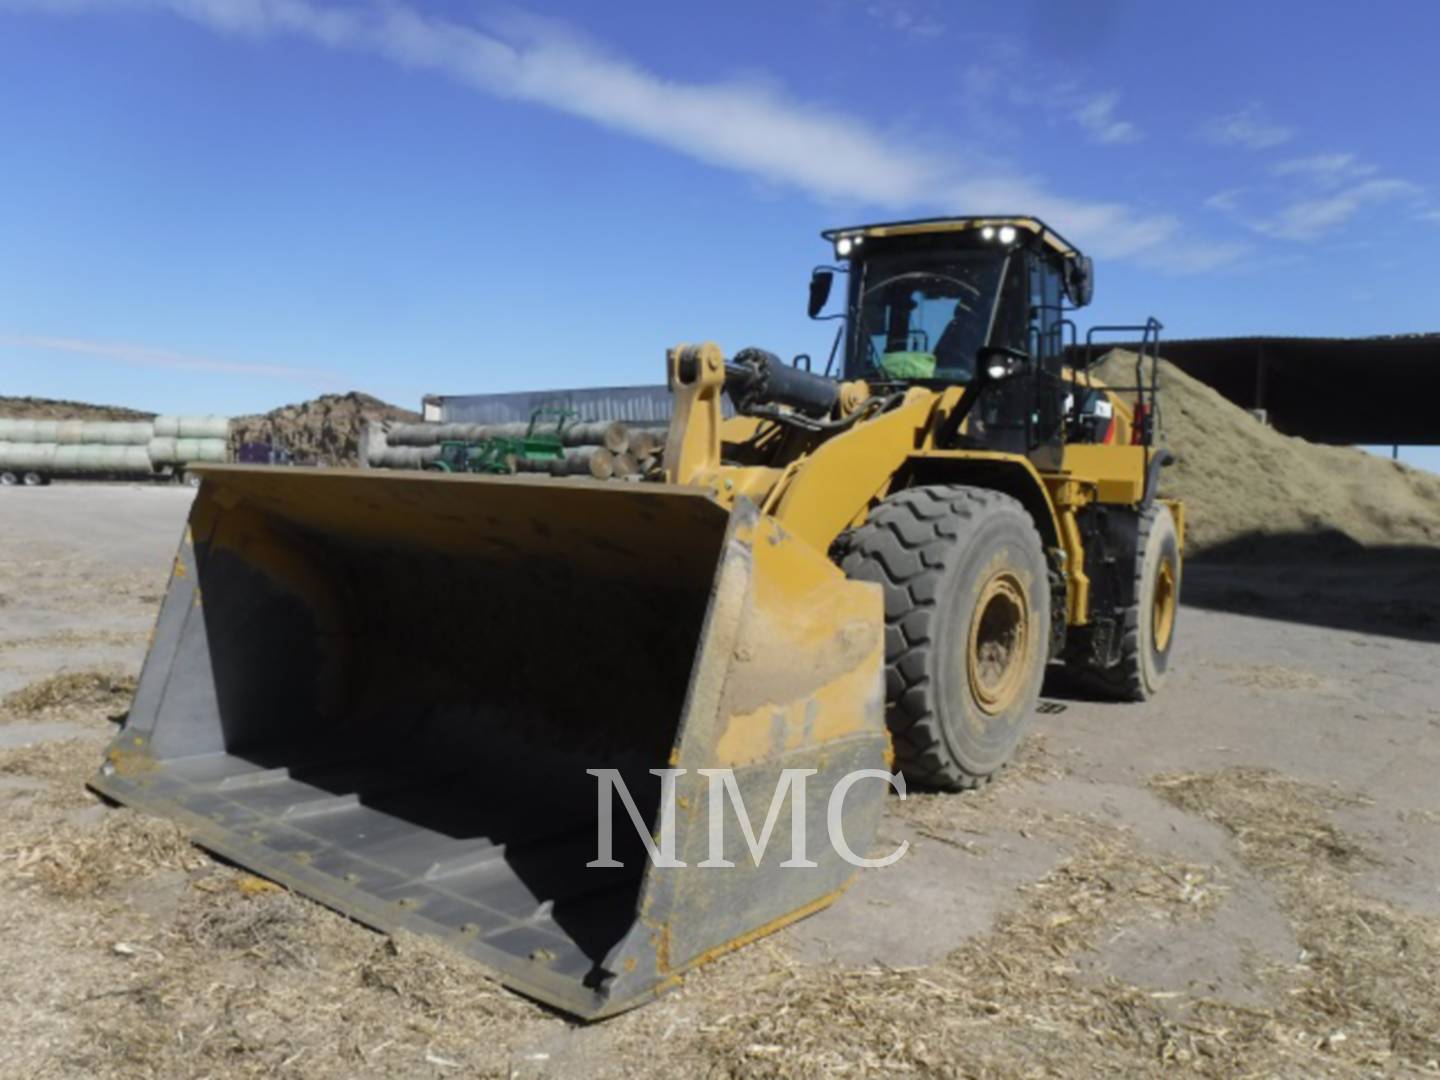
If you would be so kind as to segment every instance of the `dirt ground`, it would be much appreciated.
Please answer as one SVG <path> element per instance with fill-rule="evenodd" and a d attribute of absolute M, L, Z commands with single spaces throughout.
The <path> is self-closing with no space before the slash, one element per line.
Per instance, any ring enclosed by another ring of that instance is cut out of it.
<path fill-rule="evenodd" d="M 82 788 L 128 700 L 189 499 L 180 489 L 55 485 L 0 497 L 0 1031 L 0 1075 L 18 1077 L 744 1075 L 878 1074 L 1033 1076 L 1189 1073 L 1214 1076 L 1440 1075 L 1440 586 L 1440 561 L 1422 548 L 1333 562 L 1190 565 L 1171 685 L 1145 707 L 1093 702 L 1052 679 L 1034 735 L 1003 779 L 972 797 L 920 795 L 890 803 L 879 846 L 909 840 L 910 852 L 892 867 L 865 872 L 834 907 L 698 972 L 659 1002 L 601 1024 L 580 1026 L 490 983 L 478 968 L 408 938 L 390 940 L 205 855 L 167 824 L 103 805 Z"/>

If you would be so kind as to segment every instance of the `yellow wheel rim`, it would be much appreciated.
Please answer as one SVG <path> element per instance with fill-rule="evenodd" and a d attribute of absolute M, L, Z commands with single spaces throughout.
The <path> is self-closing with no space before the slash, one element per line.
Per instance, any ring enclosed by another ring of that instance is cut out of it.
<path fill-rule="evenodd" d="M 973 698 L 983 712 L 993 715 L 1006 711 L 1019 699 L 1025 686 L 1031 647 L 1028 598 L 1018 578 L 1007 570 L 994 573 L 983 587 L 973 611 L 968 640 L 967 665 Z"/>
<path fill-rule="evenodd" d="M 1174 565 L 1169 559 L 1162 561 L 1157 575 L 1152 603 L 1151 622 L 1154 647 L 1156 651 L 1163 652 L 1169 645 L 1174 628 L 1177 600 L 1177 595 Z"/>

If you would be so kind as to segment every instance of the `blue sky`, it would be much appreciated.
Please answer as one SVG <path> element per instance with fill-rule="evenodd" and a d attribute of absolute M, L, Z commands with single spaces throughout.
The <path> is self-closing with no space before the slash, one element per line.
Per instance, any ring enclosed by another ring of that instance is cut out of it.
<path fill-rule="evenodd" d="M 1434 60 L 1440 5 L 1409 3 L 1201 4 L 816 0 L 812 3 L 509 5 L 411 0 L 0 0 L 0 385 L 8 392 L 115 402 L 164 410 L 245 412 L 353 386 L 412 406 L 420 394 L 659 381 L 666 345 L 697 338 L 824 354 L 832 327 L 804 319 L 806 277 L 829 253 L 816 234 L 824 226 L 931 213 L 1036 212 L 1095 255 L 1099 270 L 1093 322 L 1160 316 L 1170 337 L 1262 333 L 1355 335 L 1440 330 L 1440 143 L 1440 81 Z"/>

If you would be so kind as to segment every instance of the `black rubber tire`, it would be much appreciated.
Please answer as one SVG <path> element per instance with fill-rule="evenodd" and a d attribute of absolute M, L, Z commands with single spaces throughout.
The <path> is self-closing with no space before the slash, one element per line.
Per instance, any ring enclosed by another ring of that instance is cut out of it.
<path fill-rule="evenodd" d="M 22 482 L 24 486 L 35 487 L 47 485 L 48 481 L 42 474 L 32 471 L 27 471 L 22 476 Z"/>
<path fill-rule="evenodd" d="M 0 471 L 0 486 L 17 486 L 19 483 L 19 478 L 17 474 L 11 471 Z"/>
<path fill-rule="evenodd" d="M 1120 659 L 1114 666 L 1104 670 L 1086 669 L 1084 673 L 1087 682 L 1103 693 L 1123 701 L 1144 702 L 1158 693 L 1166 680 L 1177 627 L 1182 565 L 1177 532 L 1169 506 L 1156 503 L 1138 514 L 1133 601 L 1122 613 Z M 1157 642 L 1154 630 L 1155 596 L 1162 569 L 1168 562 L 1173 586 L 1173 608 L 1170 626 L 1162 647 Z"/>
<path fill-rule="evenodd" d="M 943 790 L 966 790 L 982 786 L 1007 764 L 1033 716 L 1048 658 L 1050 597 L 1045 556 L 1031 517 L 1017 499 L 992 490 L 956 485 L 937 485 L 908 488 L 882 500 L 863 525 L 842 538 L 839 563 L 850 578 L 881 583 L 885 594 L 887 716 L 897 764 L 911 784 Z M 1007 706 L 997 711 L 982 710 L 969 665 L 978 599 L 998 574 L 1019 584 L 1026 615 L 1021 654 Z"/>

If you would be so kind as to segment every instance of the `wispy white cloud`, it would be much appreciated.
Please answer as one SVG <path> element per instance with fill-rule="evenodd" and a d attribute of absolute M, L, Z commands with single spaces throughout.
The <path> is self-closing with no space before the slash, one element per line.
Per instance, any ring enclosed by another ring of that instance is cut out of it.
<path fill-rule="evenodd" d="M 1201 126 L 1200 135 L 1205 140 L 1218 145 L 1236 145 L 1255 150 L 1269 149 L 1289 141 L 1297 134 L 1295 128 L 1272 121 L 1258 103 L 1250 103 L 1235 112 L 1213 118 Z"/>
<path fill-rule="evenodd" d="M 1246 188 L 1231 188 L 1216 193 L 1206 198 L 1202 203 L 1206 208 L 1234 214 L 1239 211 L 1241 197 L 1245 194 Z"/>
<path fill-rule="evenodd" d="M 1239 241 L 1223 242 L 1187 242 L 1156 250 L 1146 256 L 1145 263 L 1153 268 L 1179 274 L 1205 273 L 1229 267 L 1239 266 L 1254 250 L 1254 245 Z"/>
<path fill-rule="evenodd" d="M 1252 222 L 1252 227 L 1264 234 L 1276 238 L 1294 240 L 1313 240 L 1342 226 L 1366 207 L 1390 203 L 1398 199 L 1419 195 L 1421 189 L 1413 183 L 1396 179 L 1376 179 L 1352 185 L 1340 191 L 1321 197 L 1299 199 L 1285 206 L 1275 215 Z"/>
<path fill-rule="evenodd" d="M 1116 115 L 1120 99 L 1119 91 L 1093 92 L 1045 60 L 1031 57 L 1022 41 L 1005 34 L 968 33 L 961 36 L 966 51 L 978 58 L 965 66 L 960 75 L 962 98 L 979 124 L 991 126 L 998 106 L 1035 110 L 1052 122 L 1063 120 L 1077 124 L 1091 141 L 1105 146 L 1137 142 L 1144 136 L 1137 124 Z"/>
<path fill-rule="evenodd" d="M 905 35 L 923 39 L 933 39 L 943 36 L 947 27 L 941 16 L 942 7 L 931 0 L 873 0 L 864 6 L 866 14 Z"/>
<path fill-rule="evenodd" d="M 1073 117 L 1095 142 L 1106 145 L 1138 142 L 1143 137 L 1136 124 L 1115 117 L 1115 111 L 1120 95 L 1114 91 L 1094 96 L 1074 111 Z"/>
<path fill-rule="evenodd" d="M 676 151 L 700 161 L 799 189 L 821 200 L 859 202 L 890 210 L 991 213 L 1034 212 L 1099 255 L 1142 259 L 1162 251 L 1173 262 L 1180 224 L 1173 216 L 1140 210 L 1125 202 L 1079 199 L 1058 194 L 1039 178 L 996 166 L 978 165 L 962 154 L 917 145 L 852 115 L 798 99 L 773 84 L 753 79 L 695 82 L 662 76 L 612 53 L 560 22 L 515 14 L 474 26 L 431 15 L 400 0 L 341 6 L 321 0 L 0 0 L 0 8 L 67 14 L 116 9 L 168 13 L 225 34 L 254 38 L 291 35 L 333 49 L 373 55 L 406 68 L 431 71 L 501 98 L 547 107 Z M 1113 116 L 1114 99 L 1074 105 L 1100 140 L 1119 143 L 1139 133 Z"/>
<path fill-rule="evenodd" d="M 1270 172 L 1277 177 L 1296 177 L 1324 187 L 1338 186 L 1346 182 L 1373 175 L 1378 172 L 1378 167 L 1361 161 L 1352 153 L 1327 153 L 1292 159 L 1278 163 L 1271 167 Z"/>
<path fill-rule="evenodd" d="M 317 369 L 235 361 L 175 352 L 150 346 L 69 338 L 20 335 L 0 335 L 0 349 L 79 355 L 129 366 L 212 372 L 327 384 L 340 382 L 342 376 L 337 372 Z"/>
<path fill-rule="evenodd" d="M 1271 181 L 1220 191 L 1206 199 L 1203 205 L 1226 214 L 1250 230 L 1273 239 L 1312 241 L 1338 231 L 1367 209 L 1406 200 L 1415 203 L 1424 192 L 1418 185 L 1404 179 L 1380 176 L 1378 166 L 1365 162 L 1353 153 L 1332 152 L 1286 159 L 1267 168 Z"/>
<path fill-rule="evenodd" d="M 1440 209 L 1422 211 L 1417 215 L 1420 220 L 1437 224 L 1440 224 Z"/>

